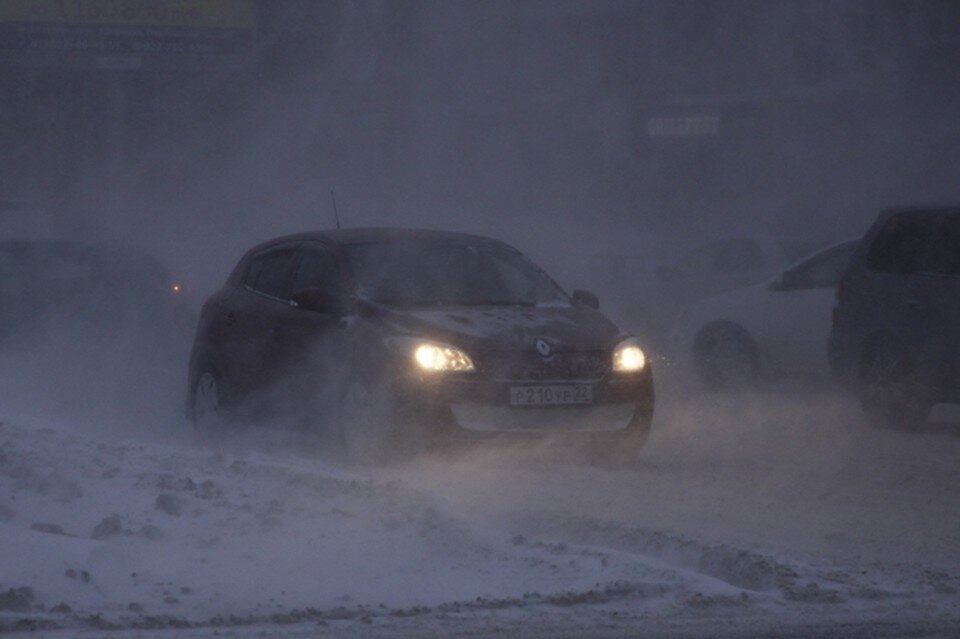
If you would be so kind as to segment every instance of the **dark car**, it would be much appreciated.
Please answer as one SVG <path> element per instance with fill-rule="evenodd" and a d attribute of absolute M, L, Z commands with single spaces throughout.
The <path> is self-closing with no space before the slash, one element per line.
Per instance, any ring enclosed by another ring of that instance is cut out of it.
<path fill-rule="evenodd" d="M 835 373 L 855 386 L 865 411 L 880 422 L 913 427 L 922 423 L 935 403 L 960 401 L 960 206 L 889 211 L 882 213 L 859 245 L 838 285 L 829 352 L 831 365 Z"/>
<path fill-rule="evenodd" d="M 596 296 L 581 290 L 570 296 L 519 251 L 499 241 L 472 235 L 420 230 L 358 229 L 306 233 L 272 240 L 253 248 L 241 259 L 224 286 L 204 304 L 190 363 L 188 413 L 198 422 L 215 415 L 244 415 L 296 405 L 306 406 L 309 420 L 329 426 L 349 451 L 387 457 L 414 442 L 435 443 L 507 434 L 516 437 L 562 432 L 629 448 L 642 444 L 651 425 L 654 398 L 651 367 L 638 343 L 598 312 Z"/>
<path fill-rule="evenodd" d="M 137 250 L 103 243 L 45 239 L 6 239 L 0 242 L 0 342 L 12 343 L 31 335 L 41 335 L 50 328 L 94 328 L 107 334 L 126 329 L 136 330 L 143 325 L 181 327 L 196 319 L 186 306 L 182 287 L 157 260 Z"/>

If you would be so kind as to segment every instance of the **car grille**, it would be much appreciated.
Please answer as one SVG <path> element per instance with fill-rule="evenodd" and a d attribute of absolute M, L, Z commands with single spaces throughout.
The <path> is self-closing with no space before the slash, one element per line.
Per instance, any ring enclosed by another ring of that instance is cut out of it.
<path fill-rule="evenodd" d="M 511 354 L 501 353 L 491 353 L 481 361 L 481 370 L 496 379 L 519 381 L 560 380 L 567 379 L 573 380 L 598 379 L 607 374 L 608 366 L 601 352 L 559 352 L 545 358 L 536 353 Z"/>

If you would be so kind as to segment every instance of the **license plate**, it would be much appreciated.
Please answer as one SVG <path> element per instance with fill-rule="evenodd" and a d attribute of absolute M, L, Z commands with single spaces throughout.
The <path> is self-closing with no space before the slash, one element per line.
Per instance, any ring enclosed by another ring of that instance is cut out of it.
<path fill-rule="evenodd" d="M 579 404 L 593 404 L 592 386 L 588 385 L 532 385 L 530 386 L 514 386 L 510 388 L 510 404 L 516 406 L 533 406 Z"/>

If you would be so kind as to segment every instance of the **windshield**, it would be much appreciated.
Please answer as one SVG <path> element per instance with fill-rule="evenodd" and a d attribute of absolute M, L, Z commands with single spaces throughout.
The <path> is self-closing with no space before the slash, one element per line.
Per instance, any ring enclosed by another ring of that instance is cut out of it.
<path fill-rule="evenodd" d="M 569 298 L 547 275 L 521 254 L 506 247 L 477 242 L 413 240 L 356 244 L 345 246 L 346 258 L 361 296 L 372 301 L 399 306 L 527 306 L 569 304 Z"/>

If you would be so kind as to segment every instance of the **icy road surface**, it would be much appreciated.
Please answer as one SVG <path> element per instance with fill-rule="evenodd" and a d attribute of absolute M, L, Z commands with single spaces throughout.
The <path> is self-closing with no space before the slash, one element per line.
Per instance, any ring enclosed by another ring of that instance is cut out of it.
<path fill-rule="evenodd" d="M 155 424 L 76 422 L 17 408 L 0 410 L 0 632 L 54 637 L 499 636 L 558 637 L 695 636 L 960 637 L 960 428 L 948 420 L 917 434 L 878 430 L 861 425 L 852 401 L 825 394 L 796 397 L 774 390 L 745 397 L 668 399 L 661 408 L 653 437 L 638 462 L 626 468 L 593 468 L 565 451 L 487 448 L 448 459 L 426 458 L 381 471 L 345 465 L 321 451 L 310 436 L 258 428 L 217 447 L 195 441 L 185 424 L 172 417 L 164 430 Z"/>

